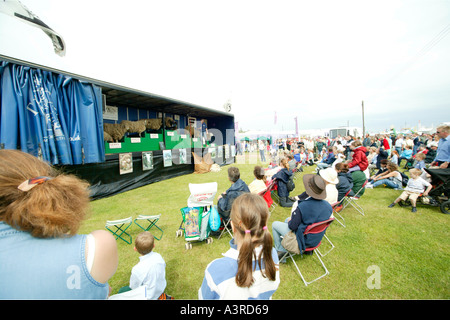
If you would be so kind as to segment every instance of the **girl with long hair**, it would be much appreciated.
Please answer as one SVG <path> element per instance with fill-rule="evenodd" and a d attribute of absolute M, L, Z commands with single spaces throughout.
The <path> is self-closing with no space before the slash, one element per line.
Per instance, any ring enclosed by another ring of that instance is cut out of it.
<path fill-rule="evenodd" d="M 231 223 L 234 237 L 230 242 L 230 249 L 225 253 L 223 258 L 217 259 L 208 264 L 202 285 L 199 290 L 199 299 L 270 299 L 278 287 L 280 282 L 277 253 L 273 246 L 273 239 L 267 227 L 269 214 L 267 205 L 263 198 L 257 194 L 245 193 L 234 201 L 231 212 Z"/>

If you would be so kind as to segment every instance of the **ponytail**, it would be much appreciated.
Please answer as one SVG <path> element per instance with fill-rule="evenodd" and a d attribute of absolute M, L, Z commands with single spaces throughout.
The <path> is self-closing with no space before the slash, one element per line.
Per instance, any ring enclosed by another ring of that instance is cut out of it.
<path fill-rule="evenodd" d="M 257 262 L 263 276 L 273 281 L 276 279 L 276 267 L 272 257 L 273 239 L 266 225 L 269 215 L 267 205 L 263 198 L 256 194 L 245 193 L 237 198 L 233 203 L 231 214 L 235 234 L 241 241 L 238 259 L 238 270 L 236 274 L 236 282 L 239 287 L 250 287 L 254 282 L 253 273 L 254 269 L 253 264 L 254 259 Z M 257 258 L 255 250 L 259 246 L 263 247 Z"/>

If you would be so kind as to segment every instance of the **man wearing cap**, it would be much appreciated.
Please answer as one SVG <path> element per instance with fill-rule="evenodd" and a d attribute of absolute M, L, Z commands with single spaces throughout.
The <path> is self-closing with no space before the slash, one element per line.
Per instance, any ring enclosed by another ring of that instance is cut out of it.
<path fill-rule="evenodd" d="M 315 234 L 309 234 L 305 236 L 303 234 L 307 226 L 317 222 L 324 221 L 330 218 L 332 214 L 332 208 L 330 204 L 324 200 L 327 196 L 326 191 L 326 185 L 325 181 L 320 175 L 312 174 L 304 174 L 303 181 L 308 196 L 306 199 L 296 201 L 293 206 L 291 216 L 283 222 L 279 221 L 274 221 L 272 225 L 272 232 L 274 241 L 274 245 L 280 256 L 287 251 L 281 246 L 281 237 L 288 233 L 290 230 L 295 231 L 299 248 L 302 253 L 306 248 L 313 247 L 319 244 L 323 236 L 323 233 Z"/>

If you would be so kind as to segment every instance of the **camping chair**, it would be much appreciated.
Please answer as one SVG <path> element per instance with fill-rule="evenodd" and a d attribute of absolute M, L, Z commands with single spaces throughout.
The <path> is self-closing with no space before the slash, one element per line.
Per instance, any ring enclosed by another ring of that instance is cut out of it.
<path fill-rule="evenodd" d="M 349 194 L 351 192 L 351 188 L 344 196 L 340 201 L 336 202 L 331 205 L 333 210 L 333 215 L 335 218 L 335 220 L 345 228 L 346 226 L 345 220 L 343 216 L 339 213 L 345 208 L 343 202 L 344 204 L 345 199 Z"/>
<path fill-rule="evenodd" d="M 231 231 L 231 226 L 230 221 L 231 223 L 231 219 L 230 217 L 227 219 L 222 218 L 222 221 L 224 226 L 219 236 L 218 237 L 219 240 L 225 232 L 229 232 L 228 233 L 233 239 L 232 229 Z"/>
<path fill-rule="evenodd" d="M 345 199 L 344 204 L 344 208 L 345 208 L 349 205 L 350 205 L 357 210 L 360 214 L 364 216 L 365 215 L 364 212 L 363 208 L 358 204 L 356 199 L 358 199 L 361 192 L 365 187 L 368 182 L 367 178 L 366 180 L 359 190 L 358 191 L 354 196 L 349 196 L 347 193 L 346 196 L 343 198 Z"/>
<path fill-rule="evenodd" d="M 301 163 L 297 163 L 299 164 L 294 168 L 293 173 L 293 179 L 296 180 L 297 180 L 297 179 L 301 174 L 302 171 L 303 173 L 303 169 L 301 169 Z"/>
<path fill-rule="evenodd" d="M 272 181 L 267 188 L 266 193 L 267 191 L 270 195 L 272 199 L 271 207 L 269 208 L 269 212 L 272 213 L 278 205 L 275 200 L 279 199 L 278 195 L 276 193 L 277 188 L 276 181 L 277 180 L 272 180 Z M 274 195 L 275 201 L 272 196 L 272 195 Z"/>
<path fill-rule="evenodd" d="M 278 186 L 276 180 L 274 180 L 271 184 L 270 193 L 271 191 L 271 196 L 273 197 L 274 203 L 277 202 L 277 204 L 280 204 L 280 198 L 279 198 L 277 190 L 278 190 Z"/>
<path fill-rule="evenodd" d="M 164 232 L 156 223 L 157 223 L 161 216 L 161 214 L 157 215 L 139 215 L 134 221 L 135 224 L 145 231 L 150 231 L 151 228 L 154 227 L 161 231 L 161 234 L 159 238 L 154 235 L 153 235 L 157 240 L 161 239 Z M 139 221 L 143 221 L 140 223 L 144 224 L 145 222 L 144 226 L 139 223 Z"/>
<path fill-rule="evenodd" d="M 272 198 L 271 197 L 271 192 L 272 182 L 267 188 L 259 193 L 258 194 L 263 197 L 267 204 L 269 209 L 269 214 L 271 214 L 275 208 L 276 206 Z"/>
<path fill-rule="evenodd" d="M 322 240 L 325 238 L 329 243 L 332 247 L 326 253 L 322 254 L 319 250 L 319 246 L 320 246 L 322 242 L 321 240 L 317 246 L 309 248 L 306 248 L 304 252 L 312 252 L 313 256 L 315 251 L 317 253 L 316 255 L 322 266 L 325 271 L 325 273 L 310 281 L 306 281 L 294 259 L 295 253 L 287 252 L 284 255 L 280 260 L 280 261 L 286 258 L 287 256 L 290 257 L 300 276 L 306 286 L 326 276 L 329 272 L 321 258 L 322 257 L 326 256 L 329 252 L 333 250 L 335 246 L 333 244 L 329 239 L 324 233 Z M 307 234 L 315 234 L 325 232 L 328 226 L 336 219 L 332 217 L 324 221 L 315 223 L 308 226 L 303 233 L 306 237 Z"/>
<path fill-rule="evenodd" d="M 132 222 L 132 218 L 131 216 L 129 217 L 124 219 L 114 220 L 110 220 L 106 221 L 106 223 L 105 228 L 111 232 L 117 241 L 118 237 L 119 238 L 129 244 L 133 243 L 132 242 L 132 236 L 125 231 L 131 226 Z M 126 238 L 122 237 L 122 235 L 126 236 Z"/>

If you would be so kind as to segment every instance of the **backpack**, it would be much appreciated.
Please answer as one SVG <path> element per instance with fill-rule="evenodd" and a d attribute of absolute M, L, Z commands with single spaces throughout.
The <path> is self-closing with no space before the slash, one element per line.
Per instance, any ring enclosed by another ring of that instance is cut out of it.
<path fill-rule="evenodd" d="M 290 192 L 294 190 L 295 188 L 295 184 L 292 178 L 290 179 L 289 179 L 286 185 L 287 187 L 288 192 Z"/>
<path fill-rule="evenodd" d="M 405 173 L 399 171 L 400 175 L 401 173 L 402 179 L 402 183 L 403 187 L 407 186 L 409 178 Z"/>

